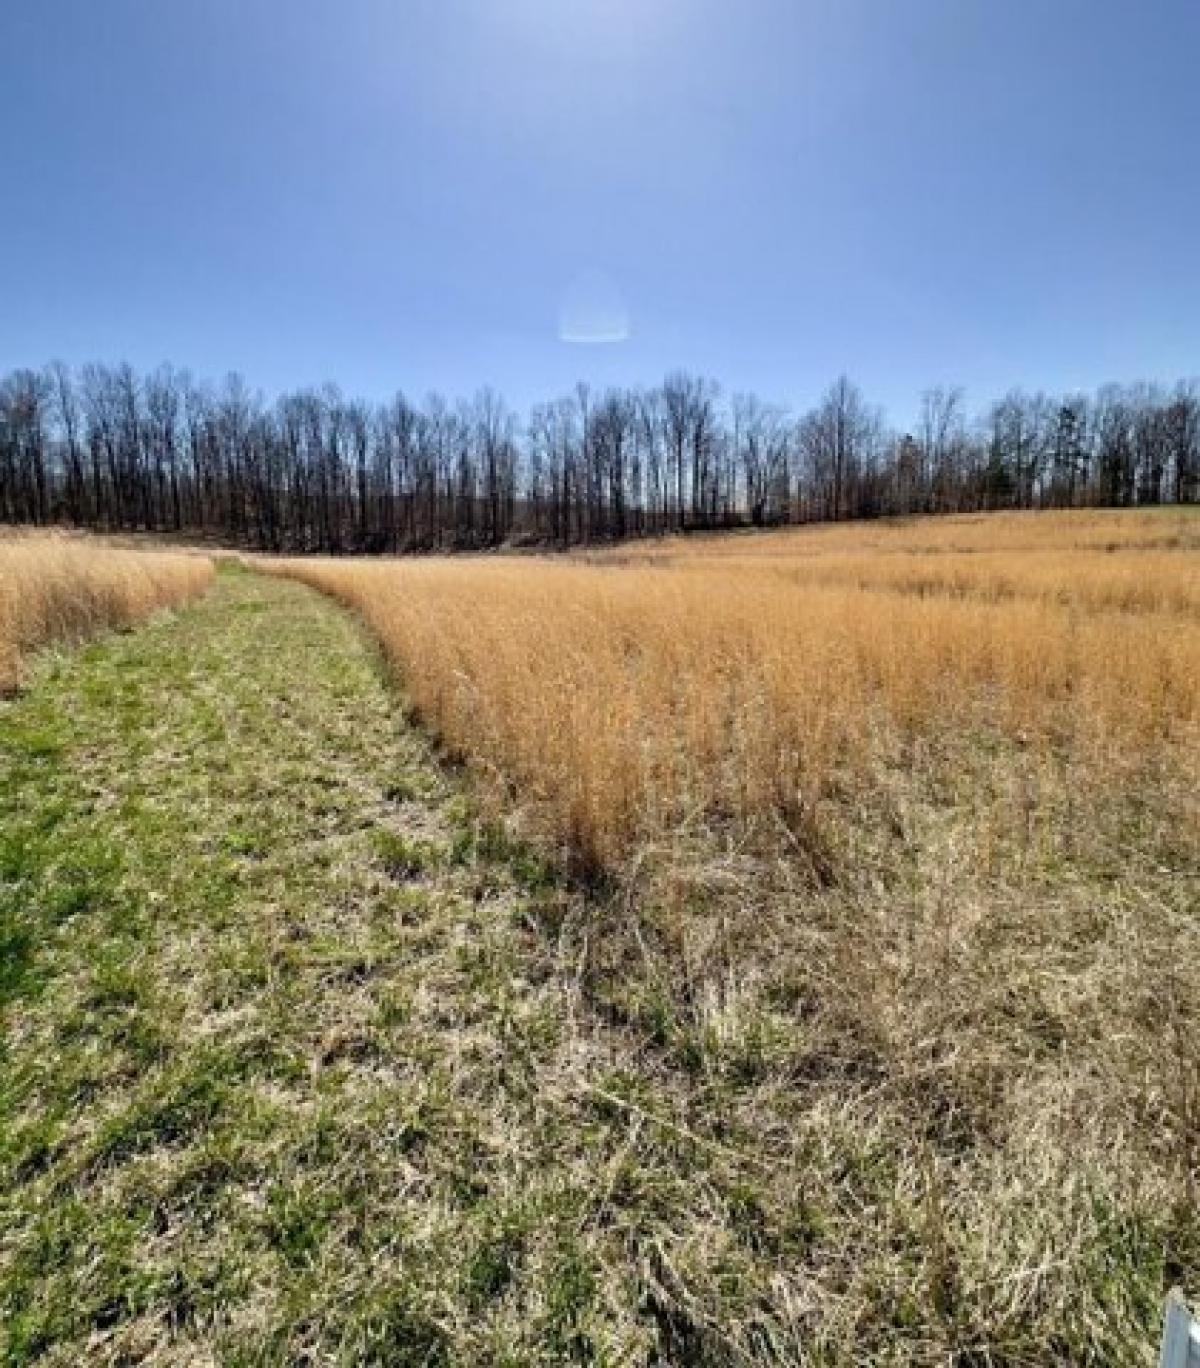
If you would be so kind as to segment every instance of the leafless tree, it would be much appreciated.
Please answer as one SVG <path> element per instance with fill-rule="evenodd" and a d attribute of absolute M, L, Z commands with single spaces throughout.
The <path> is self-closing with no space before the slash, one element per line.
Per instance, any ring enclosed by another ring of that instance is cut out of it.
<path fill-rule="evenodd" d="M 334 386 L 282 395 L 271 409 L 235 374 L 215 390 L 166 365 L 141 379 L 129 365 L 84 367 L 78 377 L 56 362 L 42 371 L 16 370 L 0 381 L 0 519 L 21 522 L 63 521 L 93 527 L 193 531 L 275 550 L 359 552 L 495 547 L 517 536 L 561 545 L 705 527 L 992 508 L 1189 502 L 1200 498 L 1200 385 L 1104 387 L 1096 396 L 1009 393 L 972 424 L 959 389 L 939 386 L 924 392 L 915 433 L 888 433 L 880 414 L 843 375 L 797 423 L 753 395 L 737 394 L 723 407 L 715 382 L 678 371 L 650 389 L 611 388 L 596 396 L 587 385 L 535 408 L 522 431 L 501 397 L 489 388 L 452 407 L 435 394 L 416 407 L 399 394 L 386 406 L 345 399 Z"/>

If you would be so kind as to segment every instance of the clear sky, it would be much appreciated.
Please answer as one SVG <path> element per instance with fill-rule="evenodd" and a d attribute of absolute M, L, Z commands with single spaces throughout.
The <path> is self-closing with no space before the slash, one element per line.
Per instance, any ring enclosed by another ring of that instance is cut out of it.
<path fill-rule="evenodd" d="M 1200 0 L 335 0 L 3 0 L 0 4 L 0 369 L 50 360 L 173 361 L 214 379 L 234 367 L 267 392 L 332 378 L 351 396 L 468 392 L 486 381 L 521 406 L 575 382 L 653 382 L 682 365 L 799 408 L 844 369 L 903 423 L 928 384 L 961 382 L 978 405 L 1014 384 L 1057 389 L 1200 373 Z"/>

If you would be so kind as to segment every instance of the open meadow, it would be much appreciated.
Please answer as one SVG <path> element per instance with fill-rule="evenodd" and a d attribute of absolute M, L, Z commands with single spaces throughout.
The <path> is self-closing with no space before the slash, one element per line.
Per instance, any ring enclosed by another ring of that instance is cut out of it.
<path fill-rule="evenodd" d="M 803 1364 L 1153 1364 L 1165 1290 L 1200 1291 L 1200 526 L 1193 509 L 951 516 L 652 541 L 553 555 L 259 560 L 221 564 L 206 595 L 207 560 L 113 551 L 179 610 L 34 673 L 28 691 L 0 705 L 0 1011 L 0 1345 L 10 1361 Z"/>
<path fill-rule="evenodd" d="M 1152 1318 L 1160 1282 L 1196 1271 L 1196 1133 L 1200 1048 L 1193 982 L 1200 963 L 1196 918 L 1200 856 L 1200 522 L 1189 512 L 988 516 L 668 541 L 563 559 L 434 560 L 406 563 L 292 561 L 275 566 L 356 608 L 383 643 L 416 715 L 477 774 L 494 816 L 610 890 L 606 911 L 575 931 L 580 978 L 599 1007 L 638 1037 L 670 1078 L 690 1081 L 669 1109 L 745 1139 L 773 1178 L 756 1192 L 751 1220 L 764 1328 L 739 1327 L 742 1348 L 838 1319 L 903 1325 L 991 1361 L 1091 1353 L 1111 1361 L 1134 1352 L 1116 1326 Z M 716 1281 L 694 1293 L 701 1322 L 723 1325 Z M 666 1105 L 673 1089 L 645 1080 L 650 1107 Z M 738 1241 L 726 1206 L 713 1239 Z"/>

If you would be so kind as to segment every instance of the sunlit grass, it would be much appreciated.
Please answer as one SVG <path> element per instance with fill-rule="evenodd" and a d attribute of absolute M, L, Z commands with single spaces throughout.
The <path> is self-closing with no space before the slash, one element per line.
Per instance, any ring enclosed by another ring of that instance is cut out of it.
<path fill-rule="evenodd" d="M 108 628 L 129 626 L 161 608 L 175 605 L 201 592 L 212 582 L 213 566 L 202 556 L 112 549 L 90 539 L 46 534 L 0 536 L 0 693 L 17 686 L 30 653 L 50 643 L 75 643 Z"/>
<path fill-rule="evenodd" d="M 399 688 L 388 690 L 369 642 L 346 615 L 299 585 L 228 569 L 198 604 L 61 660 L 0 709 L 0 994 L 9 1051 L 0 1093 L 0 1359 L 593 1363 L 1134 1363 L 1152 1360 L 1166 1287 L 1200 1293 L 1197 1155 L 1200 1041 L 1195 616 L 1185 597 L 1147 604 L 1088 601 L 1107 565 L 1131 584 L 1152 564 L 1165 592 L 1187 582 L 1195 556 L 1170 517 L 1077 516 L 864 527 L 658 544 L 571 558 L 278 564 L 355 604 L 389 648 Z M 970 584 L 859 584 L 864 574 L 900 562 L 984 567 Z M 411 707 L 438 731 L 460 774 L 402 716 Z M 1055 557 L 1056 590 L 1020 577 Z M 563 880 L 560 857 L 592 877 Z"/>
<path fill-rule="evenodd" d="M 549 832 L 587 862 L 616 867 L 641 845 L 708 821 L 734 824 L 746 834 L 803 824 L 834 786 L 865 776 L 882 755 L 935 736 L 987 732 L 1070 755 L 1098 776 L 1159 751 L 1193 759 L 1200 711 L 1200 566 L 1195 519 L 1121 518 L 1107 514 L 940 521 L 668 544 L 574 560 L 282 561 L 277 568 L 330 592 L 362 611 L 397 664 L 416 709 L 451 748 L 507 779 Z"/>
<path fill-rule="evenodd" d="M 1200 948 L 1194 874 L 1200 863 L 1200 628 L 1196 608 L 1197 520 L 1173 511 L 944 519 L 668 541 L 564 558 L 278 562 L 271 568 L 322 588 L 358 610 L 383 642 L 413 709 L 472 771 L 491 812 L 589 876 L 584 906 L 547 926 L 586 1030 L 622 1032 L 618 1068 L 586 1085 L 608 1122 L 622 1118 L 634 1153 L 654 1139 L 672 1149 L 668 1163 L 614 1170 L 611 1212 L 635 1257 L 664 1358 L 708 1362 L 1136 1362 L 1150 1357 L 1167 1286 L 1200 1292 L 1200 1234 L 1195 1205 Z M 663 1187 L 683 1177 L 687 1216 L 658 1217 Z"/>

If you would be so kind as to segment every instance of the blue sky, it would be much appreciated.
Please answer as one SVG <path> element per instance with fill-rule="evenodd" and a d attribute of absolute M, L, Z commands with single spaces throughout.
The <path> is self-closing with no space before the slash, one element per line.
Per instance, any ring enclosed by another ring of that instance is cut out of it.
<path fill-rule="evenodd" d="M 960 382 L 977 405 L 1015 384 L 1056 389 L 1200 373 L 1200 6 L 1195 0 L 301 0 L 2 0 L 0 29 L 0 370 L 53 358 L 176 362 L 211 377 L 235 367 L 267 392 L 331 378 L 365 398 L 494 384 L 520 407 L 586 378 L 596 383 L 655 381 L 679 365 L 802 408 L 842 369 L 903 423 L 925 385 Z"/>

